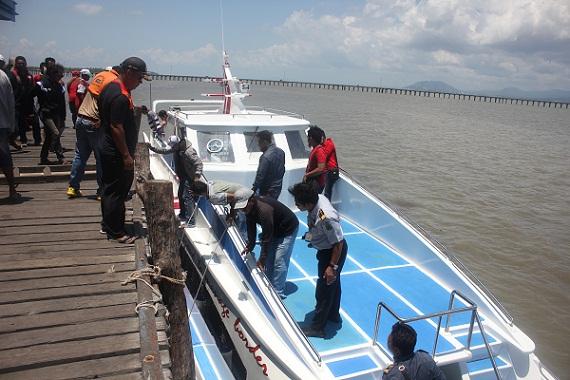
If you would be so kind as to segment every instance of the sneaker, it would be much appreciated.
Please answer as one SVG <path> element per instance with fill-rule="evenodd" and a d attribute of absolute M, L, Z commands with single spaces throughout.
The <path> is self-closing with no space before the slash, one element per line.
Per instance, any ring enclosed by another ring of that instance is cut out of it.
<path fill-rule="evenodd" d="M 72 198 L 81 197 L 82 195 L 81 191 L 72 187 L 73 186 L 69 186 L 66 193 L 69 198 Z"/>
<path fill-rule="evenodd" d="M 23 148 L 27 147 L 29 145 L 26 143 L 22 143 L 19 145 Z"/>

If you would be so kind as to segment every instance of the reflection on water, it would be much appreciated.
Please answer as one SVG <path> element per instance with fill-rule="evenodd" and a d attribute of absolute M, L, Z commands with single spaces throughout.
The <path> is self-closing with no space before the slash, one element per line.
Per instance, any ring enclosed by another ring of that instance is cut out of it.
<path fill-rule="evenodd" d="M 570 230 L 570 133 L 570 110 L 397 95 L 366 94 L 325 90 L 253 86 L 247 103 L 298 112 L 323 128 L 336 142 L 341 166 L 377 194 L 398 207 L 456 254 L 488 287 L 514 316 L 516 324 L 536 342 L 538 356 L 559 376 L 570 372 L 568 349 L 570 304 Z M 208 83 L 152 81 L 152 98 L 198 98 L 200 93 L 219 90 Z M 138 104 L 149 103 L 149 82 L 134 92 Z"/>

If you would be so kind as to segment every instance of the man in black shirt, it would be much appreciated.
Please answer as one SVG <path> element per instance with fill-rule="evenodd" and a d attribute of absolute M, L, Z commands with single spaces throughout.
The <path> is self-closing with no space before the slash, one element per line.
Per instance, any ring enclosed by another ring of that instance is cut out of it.
<path fill-rule="evenodd" d="M 243 255 L 252 252 L 256 243 L 256 225 L 260 224 L 262 229 L 261 242 L 261 251 L 257 264 L 260 269 L 265 271 L 268 278 L 281 298 L 285 298 L 285 285 L 290 259 L 298 229 L 299 222 L 296 216 L 288 207 L 271 197 L 252 196 L 243 210 L 246 215 L 247 220 L 248 242 L 244 250 Z"/>
<path fill-rule="evenodd" d="M 422 350 L 414 351 L 417 339 L 417 333 L 411 326 L 401 322 L 397 322 L 393 326 L 387 342 L 389 350 L 393 353 L 394 362 L 385 369 L 382 380 L 446 380 L 445 376 L 428 353 Z"/>
<path fill-rule="evenodd" d="M 258 146 L 263 153 L 260 157 L 255 179 L 252 190 L 262 196 L 267 196 L 277 200 L 281 192 L 283 178 L 285 171 L 285 154 L 283 150 L 277 147 L 273 141 L 273 133 L 267 130 L 257 132 Z"/>
<path fill-rule="evenodd" d="M 101 204 L 102 216 L 102 232 L 106 233 L 109 238 L 121 243 L 133 243 L 136 237 L 128 235 L 125 230 L 125 202 L 134 177 L 134 155 L 138 137 L 138 133 L 134 116 L 134 105 L 130 92 L 141 84 L 143 79 L 148 79 L 145 62 L 137 57 L 129 57 L 122 62 L 120 76 L 114 81 L 108 84 L 101 93 L 98 100 L 98 107 L 100 114 L 101 128 L 98 141 L 98 153 L 101 160 L 102 178 L 102 200 Z"/>

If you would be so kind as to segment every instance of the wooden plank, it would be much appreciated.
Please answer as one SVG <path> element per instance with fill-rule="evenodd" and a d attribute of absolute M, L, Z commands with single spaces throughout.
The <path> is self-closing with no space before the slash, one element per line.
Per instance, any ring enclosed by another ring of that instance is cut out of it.
<path fill-rule="evenodd" d="M 60 299 L 51 300 L 31 301 L 14 304 L 10 304 L 0 305 L 0 318 L 9 317 L 40 314 L 61 311 L 66 311 L 109 306 L 129 304 L 134 305 L 137 303 L 137 294 L 133 292 L 131 293 L 124 293 L 97 295 L 69 297 L 63 303 Z"/>
<path fill-rule="evenodd" d="M 0 268 L 0 272 L 5 272 L 17 270 L 22 270 L 46 268 L 63 267 L 87 265 L 100 264 L 109 264 L 130 262 L 134 262 L 134 252 L 128 254 L 93 257 L 80 257 L 44 259 L 40 260 L 20 261 L 8 263 L 4 263 Z"/>
<path fill-rule="evenodd" d="M 40 233 L 25 236 L 21 235 L 16 235 L 9 238 L 11 239 L 3 239 L 0 241 L 0 245 L 16 245 L 18 244 L 27 245 L 31 243 L 38 242 L 44 243 L 47 242 L 68 242 L 72 245 L 75 241 L 96 240 L 107 240 L 106 236 L 99 233 L 99 228 L 95 229 L 95 230 L 83 232 L 69 232 L 65 231 L 57 233 L 44 234 Z"/>
<path fill-rule="evenodd" d="M 52 258 L 75 257 L 78 253 L 78 249 L 66 250 L 60 250 L 44 249 L 40 251 L 33 249 L 32 250 L 13 254 L 0 254 L 0 260 L 5 261 L 11 261 L 34 260 Z M 111 252 L 109 248 L 102 248 L 98 249 L 80 249 L 81 257 L 99 257 L 103 255 L 107 255 Z M 117 254 L 126 253 L 123 248 L 131 248 L 131 247 L 117 248 L 112 251 L 118 250 Z M 123 251 L 119 250 L 123 249 Z"/>
<path fill-rule="evenodd" d="M 75 362 L 64 364 L 50 366 L 42 368 L 6 373 L 1 376 L 2 380 L 19 380 L 40 379 L 61 380 L 75 378 L 100 378 L 100 377 L 126 374 L 141 370 L 141 362 L 139 353 L 131 354 Z M 161 358 L 163 363 L 169 363 L 167 352 L 161 351 Z"/>
<path fill-rule="evenodd" d="M 63 299 L 69 297 L 81 295 L 89 295 L 115 293 L 134 292 L 135 288 L 131 285 L 125 286 L 120 285 L 120 281 L 115 283 L 107 283 L 92 285 L 70 286 L 60 288 L 38 289 L 13 292 L 0 293 L 0 304 L 6 304 L 45 299 Z"/>
<path fill-rule="evenodd" d="M 70 275 L 101 273 L 116 271 L 134 270 L 135 266 L 134 262 L 123 262 L 121 263 L 106 263 L 90 265 L 72 266 L 53 268 L 46 268 L 30 270 L 22 270 L 6 272 L 1 273 L 0 278 L 0 285 L 2 281 L 7 281 L 31 278 L 41 278 L 56 277 Z"/>
<path fill-rule="evenodd" d="M 131 272 L 129 270 L 124 272 L 120 272 L 106 273 L 87 275 L 74 276 L 56 277 L 44 279 L 30 279 L 0 283 L 0 293 L 7 292 L 19 292 L 36 289 L 44 290 L 69 286 L 90 285 L 109 283 L 119 284 L 128 277 Z"/>
<path fill-rule="evenodd" d="M 138 322 L 137 318 L 131 317 L 126 318 L 121 318 L 63 326 L 49 327 L 39 330 L 8 333 L 0 335 L 0 350 L 11 349 L 56 342 L 77 340 L 105 336 L 136 332 L 138 331 Z"/>
<path fill-rule="evenodd" d="M 79 360 L 129 354 L 138 352 L 139 346 L 139 332 L 111 336 L 94 338 L 80 341 L 65 342 L 20 348 L 10 350 L 10 355 L 6 355 L 0 363 L 0 373 L 30 368 L 35 368 L 47 365 L 61 364 Z M 161 332 L 158 340 L 164 344 L 166 341 L 165 333 Z"/>
<path fill-rule="evenodd" d="M 21 316 L 0 319 L 0 333 L 19 331 L 42 328 L 49 326 L 58 326 L 97 321 L 105 319 L 131 317 L 135 316 L 135 304 L 126 304 L 86 309 L 74 310 Z"/>
<path fill-rule="evenodd" d="M 24 226 L 2 227 L 0 230 L 0 238 L 17 236 L 20 235 L 28 235 L 47 234 L 60 233 L 62 228 L 61 225 L 49 224 L 44 225 L 34 225 Z M 66 223 L 64 228 L 66 233 L 75 232 L 86 232 L 99 231 L 101 226 L 99 221 L 88 223 L 85 222 L 81 223 Z"/>
<path fill-rule="evenodd" d="M 123 249 L 129 250 L 133 247 L 127 245 L 105 240 L 87 240 L 79 242 L 74 241 L 71 245 L 67 241 L 43 242 L 31 242 L 24 247 L 20 244 L 10 245 L 11 244 L 0 245 L 0 254 L 16 254 L 22 252 L 35 252 L 58 251 L 74 251 L 94 249 L 120 250 Z"/>
<path fill-rule="evenodd" d="M 33 218 L 5 220 L 0 220 L 0 228 L 13 227 L 15 228 L 21 226 L 32 226 L 55 225 L 63 225 L 87 223 L 97 223 L 101 221 L 101 215 L 84 215 L 76 214 L 72 216 L 59 216 L 56 218 Z"/>

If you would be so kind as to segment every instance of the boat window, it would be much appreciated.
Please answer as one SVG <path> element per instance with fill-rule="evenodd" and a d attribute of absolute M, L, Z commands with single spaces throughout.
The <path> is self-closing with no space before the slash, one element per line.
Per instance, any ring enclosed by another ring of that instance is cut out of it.
<path fill-rule="evenodd" d="M 248 153 L 257 152 L 261 152 L 258 145 L 256 137 L 257 133 L 258 132 L 244 132 L 245 141 Z"/>
<path fill-rule="evenodd" d="M 203 162 L 234 162 L 234 153 L 231 145 L 230 132 L 207 132 L 197 131 L 198 145 L 198 153 Z"/>
<path fill-rule="evenodd" d="M 303 159 L 309 157 L 310 149 L 307 144 L 307 140 L 306 135 L 304 131 L 285 131 L 285 135 L 287 140 L 290 152 L 293 159 Z"/>

